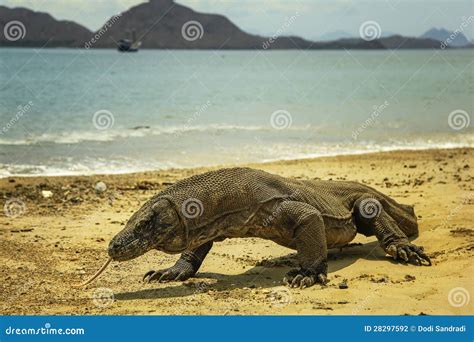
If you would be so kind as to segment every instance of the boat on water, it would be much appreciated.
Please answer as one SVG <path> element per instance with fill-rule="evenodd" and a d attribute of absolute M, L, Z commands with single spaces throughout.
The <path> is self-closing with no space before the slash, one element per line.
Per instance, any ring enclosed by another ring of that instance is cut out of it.
<path fill-rule="evenodd" d="M 132 34 L 132 39 L 120 39 L 118 43 L 118 51 L 121 52 L 137 52 L 139 49 L 141 45 L 141 41 L 137 41 L 135 31 L 133 31 Z"/>

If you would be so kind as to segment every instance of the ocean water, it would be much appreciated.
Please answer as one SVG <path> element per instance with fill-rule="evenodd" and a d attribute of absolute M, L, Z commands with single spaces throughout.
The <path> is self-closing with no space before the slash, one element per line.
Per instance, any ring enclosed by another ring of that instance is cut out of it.
<path fill-rule="evenodd" d="M 134 54 L 121 54 L 113 50 L 37 49 L 4 49 L 0 50 L 0 177 L 15 175 L 47 175 L 117 173 L 159 169 L 289 159 L 401 149 L 418 149 L 442 147 L 474 146 L 474 136 L 471 121 L 474 110 L 474 50 L 438 51 L 182 51 L 144 50 Z"/>

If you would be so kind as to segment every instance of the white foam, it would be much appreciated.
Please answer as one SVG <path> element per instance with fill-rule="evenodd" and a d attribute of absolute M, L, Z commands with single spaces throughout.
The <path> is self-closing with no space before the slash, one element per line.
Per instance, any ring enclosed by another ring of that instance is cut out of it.
<path fill-rule="evenodd" d="M 208 166 L 215 166 L 221 164 L 239 164 L 253 162 L 272 162 L 280 160 L 294 160 L 343 155 L 352 155 L 391 151 L 439 149 L 462 148 L 474 148 L 474 137 L 470 135 L 470 139 L 463 141 L 439 141 L 418 139 L 413 141 L 392 142 L 388 144 L 367 143 L 361 142 L 356 145 L 352 144 L 302 144 L 278 143 L 270 145 L 250 145 L 240 147 L 236 150 L 221 151 L 222 155 L 217 155 L 213 152 L 208 154 L 207 159 L 197 155 L 194 159 L 181 160 L 178 154 L 172 157 L 176 160 L 161 161 L 139 160 L 128 158 L 115 159 L 97 158 L 86 158 L 80 161 L 75 161 L 70 157 L 54 163 L 54 165 L 48 161 L 46 165 L 30 164 L 0 164 L 0 178 L 15 176 L 55 176 L 78 175 L 109 174 L 119 174 L 178 168 L 184 168 Z"/>
<path fill-rule="evenodd" d="M 225 124 L 209 124 L 211 125 L 179 126 L 156 126 L 148 128 L 130 129 L 111 129 L 102 131 L 98 130 L 92 131 L 72 131 L 57 133 L 48 133 L 37 135 L 33 135 L 27 138 L 19 139 L 0 139 L 0 145 L 32 145 L 40 143 L 71 144 L 75 144 L 88 141 L 95 141 L 100 142 L 113 141 L 118 139 L 137 138 L 149 136 L 170 135 L 177 135 L 194 132 L 211 133 L 215 132 L 250 131 L 272 132 L 276 131 L 270 126 L 248 125 L 250 126 Z M 290 131 L 319 131 L 321 127 L 307 125 L 309 126 L 291 127 L 286 130 Z"/>

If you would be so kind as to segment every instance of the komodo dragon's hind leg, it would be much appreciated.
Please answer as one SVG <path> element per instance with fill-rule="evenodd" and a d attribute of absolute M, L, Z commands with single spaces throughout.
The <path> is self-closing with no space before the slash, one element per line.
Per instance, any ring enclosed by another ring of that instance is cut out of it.
<path fill-rule="evenodd" d="M 204 259 L 212 247 L 213 243 L 212 240 L 200 246 L 194 250 L 184 252 L 173 266 L 169 268 L 157 271 L 151 270 L 144 275 L 143 280 L 150 282 L 156 280 L 160 282 L 173 281 L 182 281 L 190 278 L 194 276 L 200 267 Z"/>
<path fill-rule="evenodd" d="M 299 287 L 303 288 L 312 286 L 317 282 L 325 284 L 327 279 L 327 253 L 326 234 L 323 220 L 319 211 L 313 207 L 305 203 L 293 201 L 284 201 L 281 205 L 281 211 L 280 224 L 287 227 L 294 229 L 293 234 L 294 244 L 297 250 L 297 255 L 301 267 L 288 272 L 283 281 L 288 285 L 292 287 Z"/>
<path fill-rule="evenodd" d="M 396 260 L 412 263 L 418 265 L 431 265 L 430 258 L 424 252 L 424 248 L 411 243 L 406 235 L 399 227 L 397 223 L 383 208 L 383 204 L 373 197 L 364 196 L 356 201 L 354 205 L 354 213 L 357 229 L 365 235 L 375 235 L 379 241 L 382 248 Z"/>

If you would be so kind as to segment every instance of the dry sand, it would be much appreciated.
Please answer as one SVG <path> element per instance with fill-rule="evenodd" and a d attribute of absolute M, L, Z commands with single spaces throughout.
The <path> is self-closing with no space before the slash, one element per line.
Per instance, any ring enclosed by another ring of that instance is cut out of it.
<path fill-rule="evenodd" d="M 176 170 L 125 175 L 0 179 L 1 206 L 9 199 L 9 208 L 15 208 L 12 198 L 21 200 L 27 210 L 18 217 L 9 217 L 2 211 L 0 218 L 0 262 L 1 314 L 283 314 L 412 314 L 473 314 L 473 270 L 474 236 L 473 149 L 408 151 L 278 162 L 250 166 L 287 176 L 304 179 L 356 180 L 370 185 L 392 196 L 403 203 L 414 204 L 419 220 L 421 233 L 415 243 L 424 246 L 433 261 L 433 267 L 417 267 L 392 262 L 379 247 L 375 239 L 358 236 L 354 242 L 361 243 L 330 252 L 328 287 L 314 286 L 308 289 L 287 289 L 281 285 L 281 278 L 295 262 L 292 251 L 265 240 L 253 239 L 234 239 L 215 244 L 196 278 L 181 282 L 147 284 L 140 280 L 147 270 L 171 266 L 178 257 L 154 251 L 132 261 L 112 264 L 99 279 L 85 288 L 78 289 L 70 287 L 94 273 L 107 257 L 106 250 L 109 239 L 122 228 L 127 219 L 147 199 L 168 184 L 207 169 Z M 96 193 L 93 185 L 102 180 L 108 187 L 104 193 Z M 43 198 L 41 190 L 52 191 L 53 197 Z M 339 289 L 341 282 L 347 282 L 348 289 Z M 107 300 L 112 293 L 115 300 Z"/>

